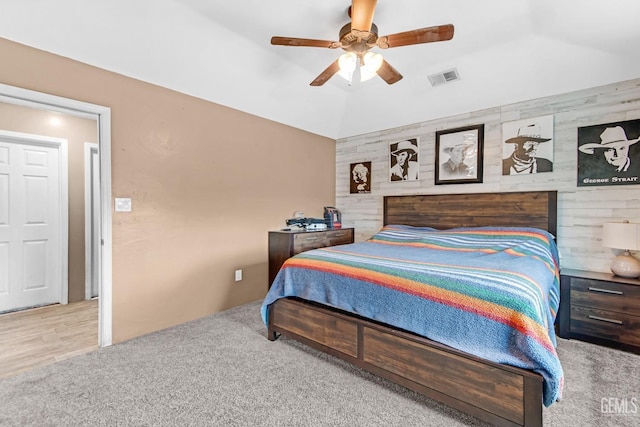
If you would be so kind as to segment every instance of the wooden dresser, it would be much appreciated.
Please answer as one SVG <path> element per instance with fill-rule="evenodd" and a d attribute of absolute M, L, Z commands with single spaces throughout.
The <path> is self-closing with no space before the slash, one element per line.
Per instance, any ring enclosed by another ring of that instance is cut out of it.
<path fill-rule="evenodd" d="M 561 279 L 561 300 L 558 318 L 559 336 L 563 338 L 573 338 L 621 349 L 640 354 L 640 280 L 619 277 L 612 274 L 577 270 L 562 269 L 560 273 Z"/>
<path fill-rule="evenodd" d="M 351 243 L 354 242 L 354 228 L 342 228 L 340 229 L 331 229 L 320 231 L 270 231 L 268 236 L 269 242 L 269 277 L 268 286 L 270 287 L 282 264 L 289 258 L 299 253 L 309 250 L 319 248 Z"/>

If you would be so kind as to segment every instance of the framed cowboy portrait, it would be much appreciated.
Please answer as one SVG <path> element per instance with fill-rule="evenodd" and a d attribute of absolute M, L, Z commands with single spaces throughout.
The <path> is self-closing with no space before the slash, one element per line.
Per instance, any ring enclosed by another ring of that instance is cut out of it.
<path fill-rule="evenodd" d="M 640 184 L 640 138 L 640 119 L 609 123 L 578 128 L 578 149 L 577 186 L 600 186 Z"/>
<path fill-rule="evenodd" d="M 414 181 L 419 179 L 418 143 L 418 138 L 414 138 L 391 143 L 389 145 L 389 177 L 390 181 Z"/>
<path fill-rule="evenodd" d="M 350 164 L 350 194 L 369 193 L 371 192 L 370 186 L 371 168 L 371 161 L 364 162 L 354 163 Z"/>
<path fill-rule="evenodd" d="M 436 131 L 435 180 L 435 185 L 463 183 L 481 183 L 483 179 L 483 158 L 484 124 L 476 125 L 446 130 Z"/>
<path fill-rule="evenodd" d="M 553 160 L 554 146 L 553 142 L 554 128 L 554 115 L 549 115 L 503 123 L 502 127 L 503 145 L 502 175 L 527 175 L 553 171 Z"/>

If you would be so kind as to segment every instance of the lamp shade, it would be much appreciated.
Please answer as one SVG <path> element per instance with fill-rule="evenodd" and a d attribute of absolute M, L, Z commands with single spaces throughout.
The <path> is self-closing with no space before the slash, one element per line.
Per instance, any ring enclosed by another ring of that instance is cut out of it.
<path fill-rule="evenodd" d="M 627 221 L 620 223 L 605 223 L 603 227 L 603 246 L 618 249 L 623 249 L 624 253 L 617 256 L 612 260 L 610 268 L 613 273 L 618 276 L 630 278 L 636 278 L 640 276 L 640 261 L 631 255 L 628 251 L 638 250 L 640 247 L 640 224 L 633 224 Z"/>
<path fill-rule="evenodd" d="M 339 69 L 337 74 L 346 80 L 351 84 L 353 75 L 357 65 L 357 56 L 352 52 L 347 52 L 339 57 L 338 61 Z"/>
<path fill-rule="evenodd" d="M 636 224 L 627 222 L 622 223 L 605 223 L 603 227 L 603 238 L 602 240 L 603 246 L 613 248 L 627 250 L 640 250 L 640 224 Z"/>
<path fill-rule="evenodd" d="M 381 54 L 370 52 L 366 52 L 363 57 L 363 63 L 360 68 L 361 76 L 361 82 L 366 81 L 377 75 L 377 72 L 380 68 L 383 62 L 383 58 Z"/>
<path fill-rule="evenodd" d="M 357 64 L 357 56 L 353 52 L 349 52 L 344 54 L 339 57 L 338 62 L 340 70 L 344 71 L 348 73 L 352 73 L 355 69 Z"/>

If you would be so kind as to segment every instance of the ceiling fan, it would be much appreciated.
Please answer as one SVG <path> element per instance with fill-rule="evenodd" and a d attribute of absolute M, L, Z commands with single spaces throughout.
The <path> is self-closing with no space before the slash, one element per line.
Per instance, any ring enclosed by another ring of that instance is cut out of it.
<path fill-rule="evenodd" d="M 361 81 L 365 81 L 377 74 L 386 82 L 391 85 L 402 79 L 402 75 L 377 53 L 370 51 L 374 46 L 384 49 L 410 45 L 443 41 L 452 39 L 454 32 L 454 27 L 450 24 L 424 28 L 378 37 L 378 27 L 373 23 L 373 16 L 375 11 L 377 0 L 353 0 L 347 12 L 352 21 L 343 26 L 339 33 L 339 41 L 333 41 L 275 36 L 271 38 L 271 45 L 294 46 L 321 47 L 333 49 L 340 48 L 347 52 L 328 67 L 309 84 L 313 86 L 320 86 L 327 82 L 333 75 L 339 74 L 350 82 L 356 67 L 360 66 Z"/>

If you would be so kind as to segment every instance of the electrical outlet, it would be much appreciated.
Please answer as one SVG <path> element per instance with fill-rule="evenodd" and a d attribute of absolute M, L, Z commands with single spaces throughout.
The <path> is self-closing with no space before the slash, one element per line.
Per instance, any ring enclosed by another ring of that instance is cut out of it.
<path fill-rule="evenodd" d="M 240 269 L 235 271 L 235 281 L 241 281 L 242 279 L 242 270 Z"/>

